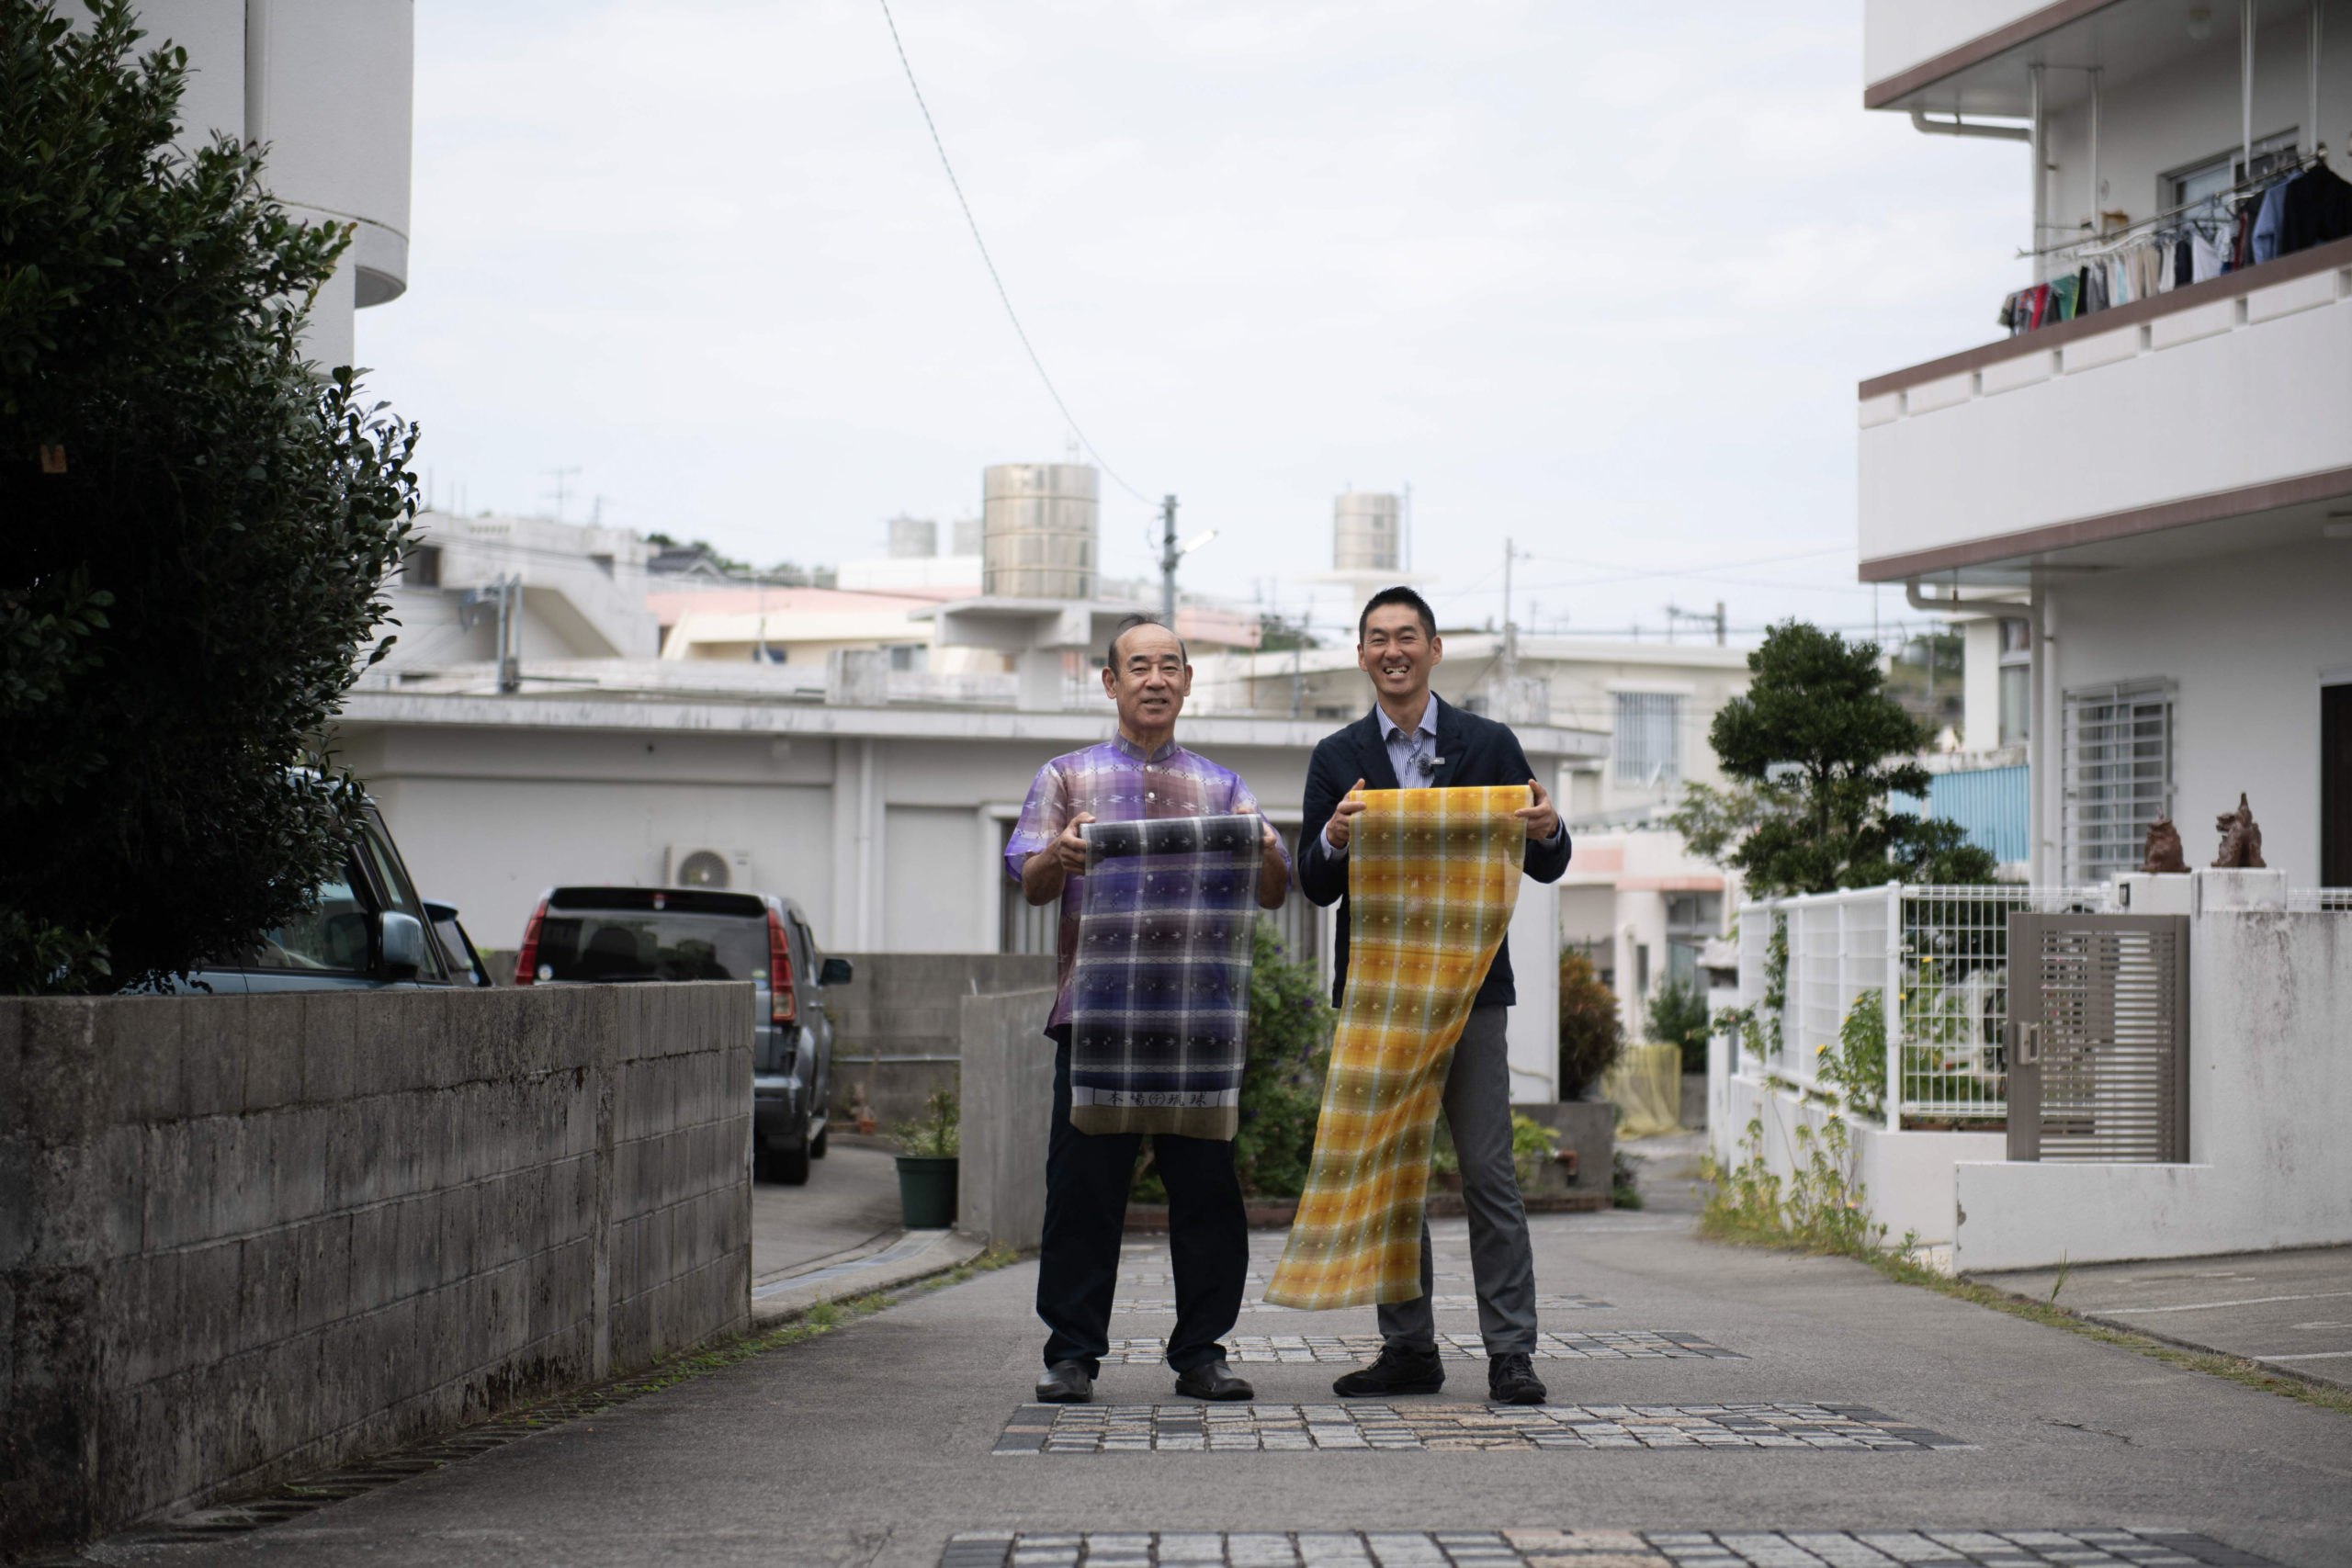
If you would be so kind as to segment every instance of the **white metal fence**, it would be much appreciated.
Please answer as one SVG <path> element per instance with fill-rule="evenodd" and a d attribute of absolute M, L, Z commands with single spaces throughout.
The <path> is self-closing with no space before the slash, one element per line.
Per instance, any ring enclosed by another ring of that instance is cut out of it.
<path fill-rule="evenodd" d="M 2107 908 L 2104 888 L 1890 886 L 1748 903 L 1739 912 L 1740 1002 L 1757 1021 L 1741 1044 L 1743 1069 L 1775 1076 L 1887 1125 L 1962 1122 L 2007 1116 L 2003 1042 L 2007 985 L 2007 916 L 2013 912 L 2097 912 Z M 1874 1002 L 1880 1014 L 1875 1032 L 1856 1007 Z M 1845 1039 L 1849 1018 L 1856 1021 L 1855 1039 Z"/>

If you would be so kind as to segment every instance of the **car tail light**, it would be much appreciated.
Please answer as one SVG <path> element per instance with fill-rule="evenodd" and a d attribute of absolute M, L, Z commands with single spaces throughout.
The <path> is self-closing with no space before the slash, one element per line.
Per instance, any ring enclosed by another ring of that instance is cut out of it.
<path fill-rule="evenodd" d="M 797 1000 L 788 941 L 779 915 L 772 908 L 767 914 L 769 945 L 772 1022 L 789 1025 L 797 1021 Z"/>
<path fill-rule="evenodd" d="M 517 956 L 514 982 L 516 986 L 528 986 L 535 982 L 542 919 L 548 908 L 548 900 L 543 899 L 529 917 Z"/>

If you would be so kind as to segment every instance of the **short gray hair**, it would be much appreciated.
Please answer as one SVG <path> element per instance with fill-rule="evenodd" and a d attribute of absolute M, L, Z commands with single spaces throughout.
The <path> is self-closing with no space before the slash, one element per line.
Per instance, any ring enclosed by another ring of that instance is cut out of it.
<path fill-rule="evenodd" d="M 1106 647 L 1106 668 L 1117 669 L 1117 644 L 1130 631 L 1146 626 L 1159 626 L 1169 629 L 1158 616 L 1137 613 L 1128 615 L 1121 619 L 1113 631 Z M 1189 667 L 1189 654 L 1182 638 L 1178 635 L 1180 656 Z"/>

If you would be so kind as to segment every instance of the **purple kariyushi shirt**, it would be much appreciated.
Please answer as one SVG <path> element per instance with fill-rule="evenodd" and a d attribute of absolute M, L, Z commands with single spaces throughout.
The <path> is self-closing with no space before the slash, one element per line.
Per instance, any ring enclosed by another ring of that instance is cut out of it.
<path fill-rule="evenodd" d="M 1076 815 L 1090 814 L 1102 823 L 1183 817 L 1263 813 L 1248 787 L 1237 774 L 1170 741 L 1149 754 L 1122 736 L 1112 740 L 1054 759 L 1040 769 L 1004 852 L 1008 874 L 1018 883 L 1027 858 L 1047 848 Z M 1068 1022 L 1084 877 L 1073 874 L 1065 881 L 1057 931 L 1057 994 L 1047 1027 Z M 1285 841 L 1279 850 L 1286 867 L 1291 861 Z"/>

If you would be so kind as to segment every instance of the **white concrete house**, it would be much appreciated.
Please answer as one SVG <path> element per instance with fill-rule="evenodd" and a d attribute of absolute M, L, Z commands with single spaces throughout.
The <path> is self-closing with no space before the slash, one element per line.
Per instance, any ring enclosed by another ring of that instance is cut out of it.
<path fill-rule="evenodd" d="M 355 312 L 398 299 L 408 287 L 413 73 L 414 0 L 139 0 L 134 8 L 146 33 L 141 51 L 173 41 L 187 49 L 189 68 L 179 144 L 189 150 L 221 133 L 267 148 L 264 176 L 271 192 L 299 221 L 350 225 L 354 237 L 335 274 L 314 300 L 303 345 L 323 368 L 354 363 Z"/>
<path fill-rule="evenodd" d="M 1860 546 L 1864 580 L 1908 585 L 1917 598 L 1996 601 L 1970 638 L 1971 743 L 2018 744 L 2032 751 L 2031 868 L 2037 884 L 2095 882 L 2136 861 L 2149 822 L 2169 812 L 2194 851 L 2245 791 L 2265 829 L 2265 855 L 2298 886 L 2352 884 L 2352 238 L 2346 237 L 1872 378 L 1860 387 Z M 1927 130 L 1992 132 L 2023 141 L 1982 152 L 2022 163 L 2019 243 L 2052 250 L 2038 264 L 2054 280 L 2094 262 L 2101 230 L 2127 243 L 2166 211 L 2321 152 L 2352 167 L 2352 7 L 2338 0 L 2216 4 L 2192 26 L 2178 7 L 2140 0 L 2101 6 L 1871 0 L 1866 8 L 1866 105 L 1916 115 Z M 1987 314 L 2000 302 L 1987 255 Z"/>
<path fill-rule="evenodd" d="M 1843 1106 L 1871 1215 L 1960 1270 L 2352 1243 L 2352 233 L 2287 225 L 2274 252 L 2245 248 L 2211 205 L 2292 179 L 2328 193 L 2335 175 L 2309 172 L 2323 149 L 2352 165 L 2352 7 L 2338 0 L 2216 3 L 1866 0 L 1866 107 L 1911 114 L 1922 131 L 2013 141 L 2025 154 L 2021 247 L 2036 253 L 2039 324 L 1860 385 L 1859 550 L 1864 580 L 1903 584 L 1922 607 L 1976 613 L 1968 631 L 1968 747 L 1987 759 L 2021 746 L 2030 761 L 2030 887 L 1866 889 L 1742 908 L 1740 998 L 1762 1025 L 1749 1046 L 1719 1037 L 1711 1055 L 1711 1130 L 1722 1158 L 1755 1122 L 1767 1163 L 1784 1175 L 1800 1163 L 1797 1132 Z M 2262 825 L 2267 869 L 2135 875 L 2150 825 L 2175 817 L 2193 866 L 2213 858 L 2212 821 L 2245 793 Z M 1883 1049 L 1883 1105 L 1863 1077 Z"/>

